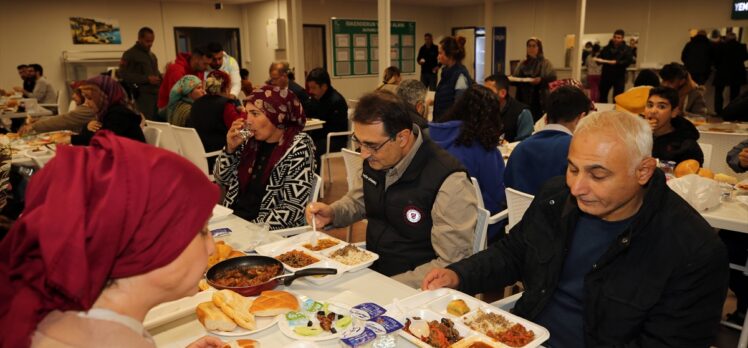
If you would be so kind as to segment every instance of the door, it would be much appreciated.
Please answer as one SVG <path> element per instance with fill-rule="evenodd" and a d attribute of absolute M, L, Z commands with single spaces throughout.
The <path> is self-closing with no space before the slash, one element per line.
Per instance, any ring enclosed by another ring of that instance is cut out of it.
<path fill-rule="evenodd" d="M 315 68 L 320 67 L 327 70 L 325 25 L 316 25 L 304 24 L 303 27 L 304 55 L 304 66 L 306 70 L 303 75 L 306 76 L 308 72 Z"/>
<path fill-rule="evenodd" d="M 467 68 L 472 77 L 479 78 L 475 76 L 475 65 L 476 61 L 475 46 L 475 30 L 474 26 L 469 28 L 453 28 L 452 32 L 454 36 L 463 36 L 466 40 L 464 48 L 465 50 L 465 57 L 463 61 L 463 65 Z"/>

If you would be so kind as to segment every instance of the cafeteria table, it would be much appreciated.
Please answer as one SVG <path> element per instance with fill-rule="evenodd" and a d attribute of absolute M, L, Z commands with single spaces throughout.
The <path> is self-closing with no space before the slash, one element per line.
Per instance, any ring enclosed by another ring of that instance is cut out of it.
<path fill-rule="evenodd" d="M 741 203 L 734 199 L 727 201 L 723 201 L 716 207 L 700 213 L 713 228 L 730 230 L 744 233 L 748 233 L 748 205 Z M 741 333 L 738 344 L 738 348 L 744 348 L 748 347 L 748 321 L 745 321 L 742 327 Z M 745 266 L 731 264 L 730 267 L 735 269 L 742 270 L 747 277 L 748 275 L 746 270 L 748 267 L 748 260 Z M 726 324 L 737 329 L 741 327 Z"/>
<path fill-rule="evenodd" d="M 700 213 L 713 228 L 732 230 L 744 233 L 748 233 L 748 206 L 741 203 L 734 199 L 730 201 L 723 201 L 716 207 Z"/>
<path fill-rule="evenodd" d="M 307 132 L 318 129 L 321 129 L 326 122 L 322 120 L 313 118 L 309 118 L 306 122 L 304 129 L 305 132 Z"/>
<path fill-rule="evenodd" d="M 295 281 L 290 287 L 279 287 L 280 289 L 290 291 L 299 295 L 304 295 L 317 300 L 327 300 L 333 297 L 342 295 L 349 295 L 348 298 L 357 298 L 361 301 L 369 301 L 384 305 L 391 303 L 396 298 L 403 298 L 414 294 L 418 291 L 381 274 L 367 268 L 356 272 L 347 273 L 333 282 L 322 285 L 313 285 L 300 279 Z M 195 313 L 188 316 L 149 330 L 153 337 L 158 347 L 183 348 L 193 341 L 207 334 L 202 325 L 198 322 Z M 294 340 L 284 335 L 276 325 L 275 326 L 255 334 L 239 337 L 218 337 L 225 341 L 229 341 L 244 338 L 249 338 L 260 341 L 263 347 L 280 347 L 291 344 Z M 332 339 L 327 341 L 316 342 L 319 347 L 340 347 L 339 339 Z M 397 347 L 416 347 L 409 342 L 398 336 Z"/>
<path fill-rule="evenodd" d="M 304 295 L 317 300 L 339 299 L 334 302 L 352 305 L 367 301 L 385 305 L 392 303 L 395 298 L 405 298 L 419 291 L 367 268 L 356 272 L 343 274 L 340 278 L 324 285 L 316 285 L 301 279 L 296 280 L 290 287 L 279 286 L 279 289 L 289 291 L 299 295 Z M 153 336 L 158 347 L 185 347 L 193 341 L 208 333 L 197 320 L 195 313 L 148 330 Z M 258 230 L 259 226 L 242 219 L 232 214 L 226 215 L 219 206 L 214 212 L 214 216 L 209 222 L 209 230 L 226 227 L 236 232 L 245 233 L 249 230 Z M 234 337 L 218 337 L 227 342 L 241 338 L 248 338 L 259 340 L 264 347 L 281 347 L 295 341 L 283 334 L 276 325 L 268 329 L 248 336 Z M 319 347 L 341 347 L 338 338 L 326 341 L 316 342 Z M 270 237 L 264 241 L 265 243 L 279 240 L 284 232 L 270 232 Z M 415 346 L 398 336 L 398 347 L 413 347 Z M 309 229 L 298 228 L 301 233 Z M 341 295 L 345 296 L 345 300 L 341 299 Z M 227 241 L 230 245 L 234 243 Z"/>

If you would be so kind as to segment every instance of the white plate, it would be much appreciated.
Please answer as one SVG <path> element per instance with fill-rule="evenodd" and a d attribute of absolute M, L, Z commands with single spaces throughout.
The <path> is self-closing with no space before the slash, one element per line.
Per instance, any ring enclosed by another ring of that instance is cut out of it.
<path fill-rule="evenodd" d="M 213 214 L 211 220 L 212 221 L 218 220 L 226 217 L 233 213 L 233 210 L 224 206 L 217 204 L 216 204 L 213 209 L 212 214 Z"/>
<path fill-rule="evenodd" d="M 359 325 L 355 321 L 343 330 L 338 331 L 334 334 L 328 332 L 324 332 L 316 336 L 303 336 L 296 333 L 285 318 L 285 315 L 279 315 L 278 327 L 283 334 L 295 340 L 318 342 L 316 341 L 324 341 L 334 339 L 341 337 L 342 332 L 346 331 L 355 325 Z M 327 302 L 329 309 L 336 313 L 350 316 L 349 308 L 343 305 Z M 314 326 L 320 326 L 313 313 L 310 316 Z M 303 305 L 303 301 L 308 298 L 304 296 L 299 296 L 300 305 Z M 327 301 L 319 301 L 324 303 Z"/>
<path fill-rule="evenodd" d="M 244 336 L 249 335 L 263 331 L 271 327 L 276 324 L 279 320 L 279 316 L 269 317 L 255 316 L 256 324 L 256 330 L 250 330 L 237 326 L 237 328 L 232 331 L 228 332 L 223 331 L 207 330 L 206 331 L 212 334 L 221 336 L 225 337 L 229 337 Z M 253 297 L 250 299 L 254 299 L 257 297 Z"/>
<path fill-rule="evenodd" d="M 207 290 L 198 293 L 192 296 L 169 302 L 163 303 L 151 309 L 146 316 L 143 324 L 146 329 L 150 329 L 186 316 L 195 313 L 196 306 L 200 303 L 210 301 L 214 291 L 208 291 Z"/>

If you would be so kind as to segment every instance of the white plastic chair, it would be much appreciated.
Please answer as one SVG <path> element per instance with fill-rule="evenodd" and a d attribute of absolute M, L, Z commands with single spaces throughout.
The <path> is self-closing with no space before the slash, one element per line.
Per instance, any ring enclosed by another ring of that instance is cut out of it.
<path fill-rule="evenodd" d="M 202 142 L 198 134 L 194 128 L 188 128 L 170 125 L 182 151 L 182 155 L 189 160 L 205 173 L 212 182 L 213 176 L 209 174 L 208 161 L 207 159 L 211 157 L 218 156 L 221 152 L 220 150 L 208 153 L 205 152 Z"/>
<path fill-rule="evenodd" d="M 315 174 L 314 173 L 313 191 L 311 195 L 310 196 L 309 203 L 313 202 L 317 202 L 319 197 L 322 184 L 322 179 L 319 175 Z"/>
<path fill-rule="evenodd" d="M 172 129 L 170 124 L 166 122 L 159 122 L 148 120 L 146 120 L 146 125 L 149 127 L 153 127 L 162 131 L 161 135 L 159 147 L 166 149 L 179 154 L 182 154 L 182 152 L 179 141 L 177 139 Z"/>
<path fill-rule="evenodd" d="M 325 176 L 325 172 L 327 175 L 327 180 L 328 184 L 332 185 L 332 170 L 330 160 L 334 158 L 339 158 L 343 157 L 342 152 L 338 152 L 330 153 L 330 147 L 331 139 L 334 137 L 344 136 L 349 137 L 353 134 L 352 131 L 346 131 L 342 132 L 331 132 L 327 134 L 327 138 L 326 149 L 325 153 L 320 157 L 320 175 L 323 179 Z M 324 184 L 320 192 L 320 197 L 324 199 L 324 193 L 325 189 Z M 325 162 L 327 165 L 327 170 L 325 170 Z"/>
<path fill-rule="evenodd" d="M 39 103 L 38 105 L 46 109 L 50 110 L 54 114 L 59 114 L 60 106 L 60 92 L 58 89 L 56 92 L 56 101 L 53 103 Z"/>
<path fill-rule="evenodd" d="M 363 160 L 360 156 L 360 153 L 354 151 L 346 148 L 341 150 L 341 151 L 346 171 L 347 182 L 349 191 L 353 188 L 355 179 L 360 176 L 361 178 L 363 165 Z"/>
<path fill-rule="evenodd" d="M 497 223 L 507 218 L 508 216 L 508 210 L 506 209 L 501 211 L 496 214 L 492 215 L 487 219 L 488 225 L 492 225 Z M 485 208 L 483 199 L 479 184 L 476 178 L 472 177 L 471 178 L 478 200 L 479 208 Z"/>
<path fill-rule="evenodd" d="M 487 248 L 487 235 L 489 215 L 490 215 L 489 211 L 481 207 L 477 207 L 477 218 L 474 237 L 473 246 L 473 255 Z"/>
<path fill-rule="evenodd" d="M 534 198 L 534 196 L 509 188 L 505 188 L 508 210 L 508 223 L 506 229 L 508 231 L 521 220 L 525 212 Z"/>
<path fill-rule="evenodd" d="M 491 303 L 491 305 L 499 308 L 508 312 L 515 307 L 516 303 L 522 295 L 522 292 L 512 295 Z"/>
<path fill-rule="evenodd" d="M 707 168 L 711 168 L 711 159 L 712 155 L 713 147 L 711 144 L 707 144 L 699 142 L 698 142 L 703 154 L 703 163 L 702 167 Z"/>
<path fill-rule="evenodd" d="M 154 146 L 159 147 L 160 147 L 160 143 L 162 132 L 160 129 L 153 127 L 146 126 L 143 130 L 144 135 L 146 142 L 147 143 Z"/>

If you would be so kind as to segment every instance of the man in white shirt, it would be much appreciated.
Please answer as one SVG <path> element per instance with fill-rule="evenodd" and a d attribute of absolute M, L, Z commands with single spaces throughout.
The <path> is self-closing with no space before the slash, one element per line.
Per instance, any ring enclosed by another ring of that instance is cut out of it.
<path fill-rule="evenodd" d="M 29 98 L 35 98 L 39 104 L 53 104 L 57 103 L 57 93 L 55 89 L 47 80 L 43 75 L 43 69 L 41 65 L 37 64 L 28 65 L 33 69 L 30 78 L 34 78 L 36 82 L 32 91 L 25 90 L 21 87 L 14 87 L 15 91 L 23 93 L 24 97 Z"/>
<path fill-rule="evenodd" d="M 215 42 L 212 42 L 207 45 L 207 52 L 209 57 L 211 57 L 211 62 L 206 73 L 215 70 L 221 70 L 227 73 L 231 79 L 231 84 L 230 93 L 233 98 L 237 98 L 241 90 L 241 83 L 240 68 L 236 59 L 227 54 L 219 43 Z"/>

